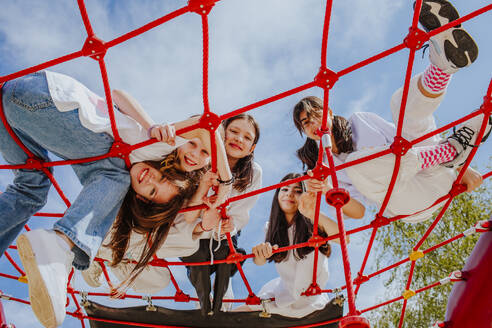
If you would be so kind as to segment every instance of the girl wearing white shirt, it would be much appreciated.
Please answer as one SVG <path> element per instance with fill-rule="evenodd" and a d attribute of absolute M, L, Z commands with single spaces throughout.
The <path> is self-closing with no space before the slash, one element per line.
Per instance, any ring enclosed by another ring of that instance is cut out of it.
<path fill-rule="evenodd" d="M 323 309 L 329 301 L 328 297 L 323 293 L 313 296 L 302 295 L 312 284 L 314 263 L 314 247 L 305 247 L 273 254 L 273 250 L 283 247 L 308 241 L 313 232 L 315 193 L 308 192 L 304 193 L 300 183 L 295 183 L 276 190 L 272 203 L 271 211 L 266 233 L 265 242 L 254 247 L 252 251 L 255 256 L 253 261 L 258 265 L 263 265 L 267 261 L 274 262 L 279 276 L 264 285 L 257 295 L 263 300 L 275 298 L 274 301 L 265 303 L 268 312 L 290 317 L 301 318 L 315 311 Z M 327 242 L 318 249 L 318 256 L 316 280 L 322 289 L 329 278 L 328 263 L 328 258 L 331 252 L 331 245 Z M 320 212 L 319 221 L 319 235 L 324 237 L 338 233 L 338 228 L 336 223 Z M 259 311 L 263 307 L 243 305 L 233 311 Z M 281 181 L 297 178 L 300 174 L 289 173 Z"/>
<path fill-rule="evenodd" d="M 199 211 L 179 214 L 170 229 L 166 240 L 156 252 L 157 258 L 180 257 L 186 262 L 199 262 L 211 260 L 211 246 L 214 260 L 223 259 L 230 253 L 227 241 L 223 239 L 226 232 L 230 232 L 236 250 L 245 254 L 244 250 L 237 248 L 237 239 L 236 234 L 249 222 L 249 212 L 259 196 L 254 196 L 232 202 L 227 209 L 228 220 L 224 220 L 220 226 L 222 243 L 218 249 L 217 226 L 222 218 L 214 208 L 203 211 L 202 217 L 198 220 Z M 261 188 L 262 173 L 261 168 L 254 160 L 253 152 L 260 133 L 258 124 L 251 115 L 242 114 L 231 118 L 222 123 L 225 130 L 224 142 L 228 161 L 234 175 L 234 181 L 225 182 L 233 186 L 230 198 L 256 190 Z M 235 264 L 217 264 L 210 266 L 190 266 L 188 270 L 190 278 L 200 298 L 205 300 L 201 307 L 204 315 L 212 311 L 209 296 L 211 290 L 210 275 L 216 271 L 214 298 L 214 312 L 221 308 L 222 298 L 228 286 L 229 278 L 238 270 Z M 153 266 L 147 266 L 133 282 L 130 287 L 135 291 L 149 294 L 155 293 L 167 287 L 170 281 L 170 273 L 168 268 Z M 124 281 L 135 265 L 132 261 L 145 244 L 145 238 L 139 234 L 132 234 L 123 261 L 115 265 L 109 266 L 111 270 L 120 281 Z M 198 205 L 202 203 L 212 185 L 225 185 L 217 182 L 218 175 L 208 172 L 202 178 L 200 185 L 194 196 L 186 206 Z M 98 262 L 93 262 L 88 270 L 83 272 L 84 279 L 90 286 L 97 287 L 101 285 L 102 270 Z M 98 257 L 109 260 L 111 255 L 107 246 L 112 238 L 108 235 L 98 253 Z"/>
<path fill-rule="evenodd" d="M 492 117 L 487 118 L 481 113 L 459 126 L 455 132 L 444 141 L 437 135 L 415 144 L 401 159 L 400 168 L 395 187 L 384 214 L 388 216 L 411 215 L 403 220 L 409 222 L 420 222 L 431 217 L 433 213 L 442 203 L 431 206 L 436 200 L 449 192 L 456 178 L 456 172 L 465 161 L 474 145 L 485 141 L 492 128 Z M 425 71 L 413 77 L 410 82 L 401 137 L 409 141 L 413 140 L 437 129 L 433 114 L 444 97 L 445 91 L 452 74 L 461 68 L 469 65 L 477 58 L 478 49 L 474 41 L 462 27 L 458 26 L 438 34 L 430 38 L 429 53 L 430 64 Z M 390 146 L 396 133 L 396 126 L 371 113 L 355 113 L 347 120 L 339 116 L 333 116 L 329 109 L 328 129 L 331 129 L 332 149 L 335 165 L 354 160 L 385 150 Z M 391 179 L 396 157 L 393 153 L 337 171 L 341 187 L 348 190 L 352 198 L 358 198 L 362 204 L 361 194 L 371 201 L 381 204 L 385 197 Z M 317 155 L 319 136 L 315 133 L 321 126 L 323 103 L 318 97 L 308 97 L 301 100 L 294 108 L 293 117 L 297 129 L 308 136 L 305 146 L 298 150 L 298 157 L 310 168 L 314 166 Z M 419 20 L 426 32 L 435 29 L 446 23 L 459 17 L 457 12 L 449 2 L 425 0 Z M 471 191 L 482 183 L 481 175 L 469 167 L 462 177 L 462 182 L 467 185 L 467 191 Z M 403 91 L 401 87 L 393 94 L 390 105 L 394 123 L 398 122 Z M 485 118 L 487 124 L 482 140 L 477 140 L 477 135 Z M 413 214 L 428 207 L 430 208 L 418 214 Z M 451 44 L 456 44 L 457 48 L 447 47 Z"/>
<path fill-rule="evenodd" d="M 260 135 L 259 125 L 252 116 L 245 114 L 240 114 L 224 121 L 222 125 L 224 129 L 224 143 L 229 165 L 234 176 L 234 180 L 223 182 L 227 184 L 232 183 L 233 188 L 230 196 L 234 197 L 261 188 L 261 168 L 254 160 L 254 150 Z M 204 211 L 201 222 L 195 227 L 195 237 L 200 239 L 200 248 L 195 254 L 181 258 L 185 262 L 198 262 L 225 259 L 229 254 L 230 250 L 225 235 L 227 231 L 231 233 L 233 244 L 237 252 L 246 254 L 244 250 L 237 247 L 237 235 L 240 231 L 249 221 L 249 212 L 259 196 L 254 196 L 232 202 L 227 209 L 227 220 L 222 220 L 219 212 L 214 208 Z M 200 303 L 202 315 L 211 315 L 221 310 L 223 297 L 229 285 L 229 278 L 237 272 L 237 265 L 224 263 L 207 266 L 189 266 L 188 275 L 196 290 Z M 210 301 L 210 294 L 211 290 L 210 275 L 215 272 L 213 306 Z M 204 194 L 197 193 L 190 204 L 202 204 L 202 199 L 206 194 L 206 189 Z M 211 220 L 220 223 L 218 227 L 213 225 L 205 224 L 204 220 Z M 188 219 L 192 223 L 199 214 L 196 210 Z"/>
<path fill-rule="evenodd" d="M 16 242 L 29 282 L 29 291 L 33 311 L 44 326 L 56 326 L 61 324 L 65 315 L 66 288 L 68 275 L 72 265 L 79 270 L 86 269 L 117 215 L 120 228 L 150 232 L 151 239 L 157 247 L 163 242 L 170 224 L 185 200 L 190 198 L 195 188 L 194 180 L 200 175 L 192 172 L 202 168 L 208 163 L 208 132 L 200 130 L 185 134 L 186 138 L 194 138 L 191 143 L 175 136 L 174 130 L 193 124 L 195 120 L 184 121 L 171 126 L 154 126 L 152 121 L 135 100 L 122 92 L 114 92 L 115 104 L 123 112 L 115 111 L 116 124 L 124 142 L 131 144 L 147 140 L 151 135 L 163 141 L 134 151 L 130 155 L 132 166 L 128 172 L 122 159 L 113 157 L 72 166 L 82 185 L 81 192 L 60 220 L 55 223 L 53 230 L 32 230 L 20 236 Z M 35 158 L 45 163 L 49 163 L 48 150 L 64 160 L 71 160 L 103 155 L 109 151 L 114 141 L 105 101 L 76 80 L 66 75 L 46 71 L 34 73 L 5 83 L 2 88 L 2 104 L 5 121 L 0 128 L 0 150 L 5 160 L 12 165 L 22 165 L 30 159 L 27 154 L 14 140 L 9 133 L 9 128 Z M 0 197 L 0 244 L 2 253 L 8 247 L 30 217 L 45 205 L 51 182 L 45 174 L 51 168 L 40 165 L 41 169 L 22 169 L 14 171 L 15 180 Z M 119 229 L 117 234 L 120 240 L 113 245 L 116 255 L 128 239 Z M 224 180 L 231 176 L 227 164 L 223 159 L 219 171 Z M 142 254 L 135 276 L 148 260 L 147 254 Z M 225 158 L 225 153 L 221 141 L 218 137 L 218 158 Z M 160 161 L 164 158 L 168 166 L 162 170 Z"/>

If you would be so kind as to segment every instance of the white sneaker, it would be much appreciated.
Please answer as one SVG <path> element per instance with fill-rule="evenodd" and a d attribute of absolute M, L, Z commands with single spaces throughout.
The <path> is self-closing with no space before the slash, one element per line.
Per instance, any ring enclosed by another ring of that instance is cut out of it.
<path fill-rule="evenodd" d="M 430 38 L 429 56 L 430 62 L 438 67 L 444 72 L 450 74 L 454 73 L 461 68 L 471 65 L 476 59 L 478 55 L 478 48 L 472 37 L 459 25 L 457 25 Z M 418 20 L 427 32 L 433 30 L 459 18 L 459 14 L 449 1 L 443 0 L 423 0 L 422 9 Z"/>
<path fill-rule="evenodd" d="M 59 238 L 54 231 L 50 230 L 39 229 L 33 230 L 21 235 L 17 240 L 17 244 L 19 255 L 24 267 L 28 281 L 30 301 L 32 309 L 39 321 L 46 327 L 53 328 L 62 324 L 66 314 L 65 305 L 66 305 L 68 276 L 70 272 L 74 255 L 72 252 L 61 248 L 57 240 Z"/>
<path fill-rule="evenodd" d="M 81 274 L 86 283 L 90 286 L 94 288 L 100 287 L 102 284 L 102 275 L 103 271 L 101 265 L 96 261 L 92 261 L 88 269 L 81 271 Z"/>
<path fill-rule="evenodd" d="M 476 142 L 477 136 L 482 124 L 484 118 L 484 114 L 476 116 L 460 125 L 459 128 L 446 140 L 457 150 L 457 156 L 452 160 L 441 165 L 451 168 L 456 168 L 464 164 L 473 147 L 477 147 Z M 490 116 L 483 136 L 479 144 L 483 143 L 490 135 L 492 128 L 492 116 Z"/>

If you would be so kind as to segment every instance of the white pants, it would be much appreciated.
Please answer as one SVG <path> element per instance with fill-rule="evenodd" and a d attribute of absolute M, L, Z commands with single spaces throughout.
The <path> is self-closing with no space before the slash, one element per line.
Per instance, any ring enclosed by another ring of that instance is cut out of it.
<path fill-rule="evenodd" d="M 402 157 L 398 176 L 388 205 L 385 214 L 390 217 L 398 215 L 410 215 L 431 206 L 438 198 L 447 194 L 456 178 L 456 171 L 439 165 L 422 171 L 417 152 L 412 148 Z M 392 175 L 396 157 L 393 153 L 345 169 L 355 187 L 367 198 L 379 204 L 383 203 Z M 411 79 L 404 119 L 402 137 L 410 141 L 436 129 L 433 113 L 438 107 L 444 96 L 436 98 L 425 97 L 418 88 L 417 83 L 422 74 L 418 74 Z M 403 88 L 399 88 L 393 95 L 390 104 L 394 121 L 397 125 Z M 387 149 L 390 145 L 383 145 L 369 149 L 359 150 L 348 155 L 347 162 Z M 415 223 L 426 220 L 431 217 L 433 212 L 443 204 L 441 203 L 419 214 L 408 217 L 403 221 Z M 415 145 L 416 146 L 437 145 L 441 140 L 439 136 L 434 136 Z"/>

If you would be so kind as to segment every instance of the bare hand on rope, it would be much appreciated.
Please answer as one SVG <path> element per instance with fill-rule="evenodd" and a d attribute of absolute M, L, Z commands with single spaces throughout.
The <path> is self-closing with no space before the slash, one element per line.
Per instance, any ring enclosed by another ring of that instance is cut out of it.
<path fill-rule="evenodd" d="M 204 197 L 203 200 L 204 204 L 208 206 L 210 208 L 216 208 L 223 204 L 227 199 L 232 189 L 232 185 L 228 185 L 220 184 L 215 195 L 209 196 Z"/>
<path fill-rule="evenodd" d="M 463 176 L 461 182 L 467 186 L 467 192 L 471 192 L 477 188 L 483 183 L 483 179 L 481 174 L 475 170 L 469 167 L 468 167 Z M 462 167 L 460 167 L 456 170 L 460 171 Z"/>
<path fill-rule="evenodd" d="M 316 200 L 316 194 L 315 192 L 307 191 L 309 192 L 304 192 L 300 197 L 298 203 L 298 209 L 301 214 L 308 218 L 314 223 L 315 210 Z"/>
<path fill-rule="evenodd" d="M 273 246 L 268 242 L 264 242 L 252 248 L 252 253 L 255 255 L 254 260 L 255 264 L 260 265 L 262 265 L 266 263 L 266 259 L 270 258 L 273 254 L 273 251 L 278 249 L 278 245 L 273 245 Z"/>
<path fill-rule="evenodd" d="M 217 228 L 221 218 L 220 214 L 216 208 L 209 208 L 203 212 L 202 220 L 201 224 L 203 229 L 207 231 Z"/>
<path fill-rule="evenodd" d="M 322 181 L 321 181 L 317 179 L 314 178 L 306 180 L 306 187 L 308 192 L 312 192 L 314 193 L 319 192 L 321 191 L 324 195 L 328 191 L 334 187 L 332 185 L 328 178 Z M 308 170 L 306 174 L 310 176 L 311 177 L 315 176 L 311 170 Z"/>
<path fill-rule="evenodd" d="M 153 125 L 150 129 L 150 137 L 162 142 L 167 143 L 172 146 L 175 146 L 176 131 L 174 125 L 167 124 L 165 125 L 155 124 L 157 125 Z"/>

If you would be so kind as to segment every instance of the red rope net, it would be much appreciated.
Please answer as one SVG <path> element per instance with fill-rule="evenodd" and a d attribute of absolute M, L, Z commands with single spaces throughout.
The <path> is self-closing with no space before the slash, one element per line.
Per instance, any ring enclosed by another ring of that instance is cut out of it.
<path fill-rule="evenodd" d="M 346 239 L 340 238 L 342 256 L 346 284 L 338 289 L 322 290 L 316 281 L 317 259 L 319 252 L 315 251 L 313 280 L 305 295 L 316 295 L 322 293 L 333 293 L 339 290 L 347 290 L 348 313 L 342 318 L 309 326 L 317 326 L 340 321 L 342 326 L 361 323 L 357 327 L 369 327 L 368 322 L 359 315 L 394 302 L 403 301 L 399 328 L 402 327 L 408 299 L 417 294 L 445 283 L 460 280 L 461 275 L 458 270 L 441 280 L 416 290 L 410 289 L 416 261 L 428 253 L 473 233 L 491 230 L 490 222 L 480 222 L 466 231 L 445 241 L 424 250 L 419 249 L 440 220 L 453 199 L 467 189 L 459 182 L 478 148 L 472 150 L 449 193 L 437 200 L 430 208 L 436 204 L 445 201 L 441 210 L 408 257 L 370 274 L 364 274 L 378 228 L 409 216 L 384 217 L 383 214 L 390 199 L 400 167 L 401 157 L 414 145 L 482 113 L 485 117 L 477 140 L 483 136 L 487 120 L 492 112 L 492 80 L 479 110 L 414 140 L 405 140 L 401 135 L 409 86 L 415 54 L 431 36 L 483 14 L 492 9 L 491 3 L 441 27 L 427 33 L 417 27 L 422 1 L 417 0 L 409 33 L 400 44 L 337 72 L 330 70 L 327 66 L 327 50 L 332 4 L 333 0 L 327 0 L 322 39 L 320 69 L 312 81 L 219 116 L 210 110 L 208 95 L 208 71 L 209 51 L 208 14 L 220 0 L 189 0 L 187 5 L 110 41 L 104 41 L 95 36 L 83 0 L 77 0 L 78 5 L 88 37 L 81 50 L 48 61 L 5 76 L 0 77 L 0 84 L 13 79 L 65 62 L 85 56 L 96 60 L 100 68 L 115 143 L 107 154 L 95 157 L 73 160 L 44 162 L 35 157 L 20 141 L 9 126 L 1 109 L 0 116 L 9 133 L 29 157 L 25 164 L 13 165 L 0 165 L 0 169 L 37 169 L 45 173 L 68 208 L 70 203 L 48 168 L 58 166 L 82 163 L 110 157 L 121 157 L 130 166 L 128 155 L 132 151 L 158 141 L 153 139 L 134 145 L 125 144 L 119 135 L 114 116 L 109 82 L 104 58 L 108 50 L 126 41 L 187 13 L 194 13 L 201 16 L 203 44 L 203 114 L 198 124 L 176 131 L 180 134 L 196 128 L 202 128 L 214 132 L 225 119 L 251 110 L 314 87 L 319 87 L 324 91 L 323 101 L 324 109 L 328 108 L 330 91 L 339 78 L 408 47 L 409 53 L 396 136 L 392 145 L 383 151 L 335 167 L 330 147 L 324 148 L 321 144 L 317 165 L 313 171 L 315 179 L 323 179 L 331 175 L 334 188 L 327 193 L 326 201 L 336 209 L 339 234 L 324 238 L 318 235 L 318 223 L 322 194 L 317 194 L 313 237 L 307 242 L 280 248 L 275 253 L 311 245 L 316 250 L 326 241 L 368 230 L 372 232 L 362 264 L 355 278 L 352 277 Z M 392 177 L 386 196 L 373 221 L 366 225 L 346 231 L 342 217 L 341 207 L 351 198 L 344 189 L 338 188 L 337 171 L 391 153 L 396 156 Z M 408 262 L 412 264 L 405 289 L 401 296 L 364 309 L 356 309 L 355 298 L 362 284 L 379 275 Z M 253 257 L 253 254 L 243 255 L 236 252 L 232 244 L 231 237 L 227 234 L 231 254 L 224 260 L 217 260 L 213 263 L 236 263 L 249 295 L 244 299 L 225 299 L 224 302 L 260 304 L 260 300 L 251 288 L 239 262 Z M 73 289 L 70 283 L 73 276 L 73 270 L 69 278 L 68 292 L 77 310 L 66 313 L 80 320 L 82 327 L 86 327 L 83 319 L 95 320 L 132 325 L 132 322 L 109 320 L 89 317 L 83 313 L 80 300 L 82 296 L 111 296 L 107 293 L 83 292 Z M 228 199 L 222 207 L 223 213 L 229 203 L 308 179 L 308 176 L 302 176 Z M 177 292 L 172 296 L 154 296 L 151 300 L 173 300 L 177 302 L 199 301 L 182 291 L 170 270 L 172 283 Z M 25 273 L 6 251 L 5 256 L 19 274 L 15 275 L 0 273 L 2 277 L 26 283 Z M 183 262 L 169 262 L 156 256 L 148 265 L 166 267 L 185 265 Z M 327 111 L 324 110 L 320 136 L 327 134 Z M 112 285 L 103 259 L 95 258 L 101 264 L 108 286 Z M 31 304 L 25 300 L 0 293 L 1 298 L 26 304 Z M 36 213 L 38 217 L 62 217 L 64 213 Z M 145 299 L 145 297 L 126 293 L 122 298 Z M 164 327 L 168 326 L 138 323 L 140 327 Z M 217 156 L 212 156 L 212 166 L 216 168 Z M 323 153 L 327 155 L 328 165 L 322 162 Z M 208 261 L 186 265 L 209 265 Z M 492 175 L 492 171 L 482 175 L 486 179 Z M 212 155 L 216 146 L 212 136 Z M 14 251 L 17 246 L 10 246 Z"/>

